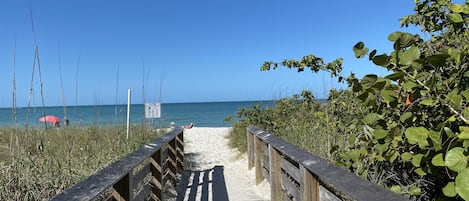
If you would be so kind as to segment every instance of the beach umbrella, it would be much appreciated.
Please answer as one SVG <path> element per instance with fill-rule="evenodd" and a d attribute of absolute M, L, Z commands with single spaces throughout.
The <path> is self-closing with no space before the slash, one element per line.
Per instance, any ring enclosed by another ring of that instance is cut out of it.
<path fill-rule="evenodd" d="M 61 122 L 61 119 L 53 115 L 46 115 L 48 116 L 44 116 L 40 118 L 39 117 L 39 121 L 43 122 L 52 123 L 57 123 Z"/>

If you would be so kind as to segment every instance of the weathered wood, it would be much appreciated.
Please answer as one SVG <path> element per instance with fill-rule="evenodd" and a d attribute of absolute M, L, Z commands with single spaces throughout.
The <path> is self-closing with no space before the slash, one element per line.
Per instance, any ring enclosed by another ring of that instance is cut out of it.
<path fill-rule="evenodd" d="M 254 150 L 255 166 L 255 170 L 256 184 L 257 184 L 261 183 L 264 179 L 263 172 L 263 162 L 262 157 L 263 159 L 262 148 L 262 140 L 258 139 L 260 138 L 255 137 L 254 140 Z"/>
<path fill-rule="evenodd" d="M 284 171 L 296 181 L 299 182 L 301 179 L 299 168 L 295 166 L 289 161 L 282 158 L 281 162 L 281 166 Z"/>
<path fill-rule="evenodd" d="M 320 186 L 316 176 L 315 176 L 305 168 L 302 166 L 300 166 L 300 170 L 301 176 L 300 184 L 301 200 L 304 201 L 320 201 L 320 193 L 319 195 Z"/>
<path fill-rule="evenodd" d="M 152 177 L 151 182 L 153 184 L 154 188 L 152 188 L 152 192 L 158 199 L 162 200 L 163 196 L 163 183 L 164 185 L 163 178 L 162 157 L 162 151 L 163 150 L 159 149 L 151 156 L 150 160 Z"/>
<path fill-rule="evenodd" d="M 134 186 L 138 186 L 144 179 L 145 178 L 149 175 L 151 171 L 150 170 L 150 164 L 147 164 L 136 173 L 134 175 L 132 178 L 132 182 Z"/>
<path fill-rule="evenodd" d="M 135 196 L 133 200 L 146 200 L 145 198 L 149 197 L 152 190 L 152 187 L 149 185 L 147 185 L 143 187 L 144 188 L 140 190 Z"/>
<path fill-rule="evenodd" d="M 408 199 L 387 190 L 379 186 L 361 178 L 354 174 L 346 171 L 334 165 L 329 162 L 286 142 L 271 134 L 266 132 L 261 132 L 261 130 L 252 126 L 247 127 L 247 131 L 254 134 L 254 138 L 260 139 L 264 143 L 269 144 L 279 151 L 281 155 L 286 156 L 296 162 L 317 177 L 318 182 L 328 190 L 334 194 L 339 198 L 343 200 L 388 200 L 386 201 L 408 200 Z"/>
<path fill-rule="evenodd" d="M 156 139 L 134 152 L 104 168 L 97 173 L 87 178 L 51 199 L 52 200 L 90 200 L 94 199 L 104 192 L 105 192 L 124 177 L 129 176 L 128 174 L 132 172 L 135 167 L 139 165 L 145 160 L 149 158 L 163 146 L 173 139 L 178 135 L 183 132 L 183 128 L 176 128 L 165 135 Z M 129 184 L 133 181 L 129 180 Z"/>
<path fill-rule="evenodd" d="M 183 133 L 182 133 L 178 135 L 176 139 L 177 139 L 177 166 L 178 172 L 182 172 L 184 169 L 184 160 L 185 162 L 184 155 L 184 141 Z"/>
<path fill-rule="evenodd" d="M 128 201 L 132 200 L 133 196 L 132 174 L 131 172 L 130 172 L 122 178 L 116 183 L 113 186 L 112 194 L 114 198 L 118 201 Z"/>
<path fill-rule="evenodd" d="M 287 175 L 283 174 L 282 175 L 282 181 L 281 186 L 285 191 L 286 192 L 282 195 L 289 198 L 286 200 L 296 200 L 294 201 L 300 200 L 300 190 L 296 181 L 291 180 Z"/>
<path fill-rule="evenodd" d="M 270 177 L 271 201 L 279 201 L 283 200 L 282 193 L 281 194 L 282 189 L 281 184 L 282 183 L 281 178 L 281 157 L 277 150 L 271 146 L 269 146 L 269 155 Z"/>
<path fill-rule="evenodd" d="M 248 165 L 248 170 L 252 169 L 254 166 L 254 135 L 250 133 L 248 127 L 246 130 L 247 147 Z"/>

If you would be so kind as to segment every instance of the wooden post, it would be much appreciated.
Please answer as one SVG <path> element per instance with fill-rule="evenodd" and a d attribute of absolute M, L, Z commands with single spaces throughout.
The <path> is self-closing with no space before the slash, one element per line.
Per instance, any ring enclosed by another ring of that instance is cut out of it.
<path fill-rule="evenodd" d="M 150 159 L 151 165 L 152 181 L 151 181 L 154 187 L 152 192 L 159 200 L 163 200 L 163 192 L 162 194 L 164 184 L 163 181 L 163 175 L 162 156 L 162 149 L 159 149 L 152 155 Z"/>
<path fill-rule="evenodd" d="M 173 184 L 176 184 L 177 180 L 177 157 L 176 138 L 175 138 L 169 142 L 168 151 L 168 156 L 169 160 L 168 162 L 169 174 L 171 182 L 173 182 Z"/>
<path fill-rule="evenodd" d="M 319 183 L 316 176 L 314 175 L 302 165 L 300 163 L 300 173 L 301 175 L 300 180 L 301 178 L 300 185 L 300 192 L 302 197 L 301 201 L 319 201 L 320 199 L 319 193 L 320 189 Z"/>
<path fill-rule="evenodd" d="M 269 161 L 270 177 L 271 197 L 271 201 L 283 201 L 283 195 L 281 181 L 282 183 L 281 176 L 281 156 L 279 152 L 271 145 L 269 143 Z"/>
<path fill-rule="evenodd" d="M 133 199 L 133 194 L 132 179 L 131 177 L 132 171 L 131 171 L 120 180 L 116 183 L 113 185 L 112 196 L 118 201 L 129 201 Z"/>
<path fill-rule="evenodd" d="M 177 155 L 177 168 L 179 172 L 182 172 L 184 169 L 184 146 L 183 133 L 177 135 L 176 140 L 177 138 L 176 142 L 177 150 L 176 149 Z"/>
<path fill-rule="evenodd" d="M 254 137 L 255 136 L 251 133 L 250 133 L 249 129 L 246 129 L 246 135 L 247 145 L 248 163 L 248 170 L 252 169 L 254 166 L 254 152 L 253 147 L 254 141 L 253 143 Z"/>
<path fill-rule="evenodd" d="M 260 139 L 256 136 L 254 136 L 254 152 L 255 166 L 255 170 L 256 184 L 257 184 L 261 183 L 264 179 L 263 170 L 263 162 L 262 145 L 263 143 L 261 139 Z"/>

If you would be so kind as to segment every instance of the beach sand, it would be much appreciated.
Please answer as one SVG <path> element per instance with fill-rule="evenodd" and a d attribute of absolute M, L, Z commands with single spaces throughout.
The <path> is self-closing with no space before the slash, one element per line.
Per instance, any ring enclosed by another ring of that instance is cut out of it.
<path fill-rule="evenodd" d="M 247 167 L 248 163 L 246 154 L 241 155 L 237 150 L 229 147 L 227 136 L 232 128 L 222 128 L 192 127 L 194 128 L 184 130 L 185 151 L 187 160 L 186 165 L 191 173 L 187 180 L 187 187 L 184 200 L 226 200 L 227 198 L 231 201 L 257 201 L 270 200 L 270 187 L 268 182 L 264 181 L 260 185 L 255 185 L 255 181 L 254 168 L 249 171 Z M 225 188 L 223 186 L 224 182 Z"/>

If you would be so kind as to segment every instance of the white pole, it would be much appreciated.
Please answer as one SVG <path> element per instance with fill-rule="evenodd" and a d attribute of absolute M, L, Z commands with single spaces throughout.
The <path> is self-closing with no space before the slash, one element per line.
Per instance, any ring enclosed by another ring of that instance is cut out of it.
<path fill-rule="evenodd" d="M 132 90 L 128 89 L 128 98 L 127 113 L 127 132 L 126 139 L 129 139 L 130 127 L 130 112 L 131 96 L 131 91 Z"/>

